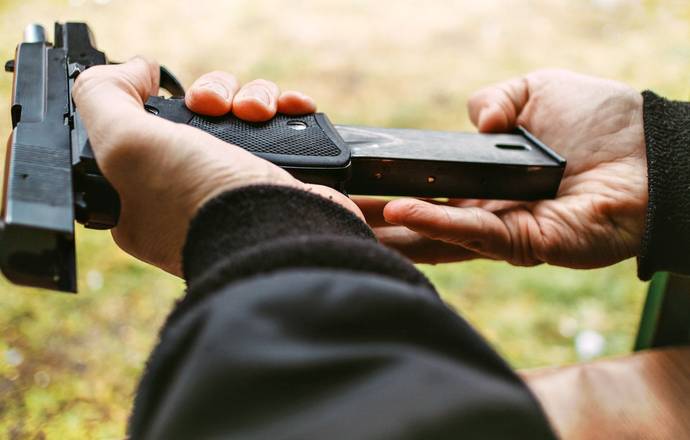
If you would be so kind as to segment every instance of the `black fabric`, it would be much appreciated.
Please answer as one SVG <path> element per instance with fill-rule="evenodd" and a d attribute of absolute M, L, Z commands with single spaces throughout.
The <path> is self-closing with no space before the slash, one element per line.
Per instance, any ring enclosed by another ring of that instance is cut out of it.
<path fill-rule="evenodd" d="M 295 189 L 255 186 L 223 194 L 205 206 L 192 223 L 184 253 L 188 292 L 166 323 L 138 390 L 129 429 L 131 438 L 352 439 L 423 439 L 492 438 L 537 439 L 554 437 L 539 404 L 522 381 L 465 321 L 448 308 L 425 279 L 410 263 L 378 244 L 364 223 L 339 205 Z"/>
<path fill-rule="evenodd" d="M 282 238 L 288 235 L 307 237 L 315 234 L 324 235 L 346 236 L 362 239 L 375 240 L 373 233 L 367 226 L 348 210 L 317 195 L 287 187 L 275 186 L 250 186 L 222 194 L 205 204 L 191 223 L 183 255 L 183 271 L 186 280 L 194 280 L 216 263 L 224 264 L 223 258 L 244 249 Z"/>
<path fill-rule="evenodd" d="M 436 293 L 427 278 L 396 253 L 382 246 L 371 246 L 375 239 L 372 230 L 351 212 L 340 206 L 317 195 L 280 186 L 250 186 L 220 195 L 207 203 L 191 223 L 183 255 L 183 269 L 190 292 L 172 314 L 173 318 L 204 295 L 235 280 L 281 268 L 310 267 L 333 267 L 379 273 L 403 279 L 411 283 L 427 287 L 430 292 Z M 219 234 L 210 234 L 209 231 L 224 231 Z"/>
<path fill-rule="evenodd" d="M 650 91 L 644 91 L 643 95 L 644 101 L 644 127 L 648 166 L 649 190 L 649 202 L 646 220 L 646 226 L 638 259 L 638 276 L 643 280 L 649 280 L 656 271 L 669 271 L 684 274 L 690 274 L 690 103 L 668 100 L 658 96 Z"/>

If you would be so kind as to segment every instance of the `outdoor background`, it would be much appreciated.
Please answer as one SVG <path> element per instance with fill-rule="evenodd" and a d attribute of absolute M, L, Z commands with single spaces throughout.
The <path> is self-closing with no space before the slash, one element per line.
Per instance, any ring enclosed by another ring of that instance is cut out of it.
<path fill-rule="evenodd" d="M 319 108 L 339 123 L 460 130 L 471 130 L 464 104 L 469 94 L 482 85 L 542 67 L 556 66 L 616 79 L 678 99 L 687 99 L 690 91 L 690 9 L 687 1 L 582 0 L 578 1 L 418 1 L 396 0 L 191 1 L 79 0 L 66 1 L 0 0 L 0 60 L 11 59 L 27 22 L 42 22 L 52 35 L 53 20 L 87 21 L 92 26 L 98 45 L 113 60 L 124 60 L 138 53 L 155 58 L 173 70 L 187 85 L 206 70 L 228 69 L 244 81 L 258 77 L 276 80 L 283 88 L 302 89 L 316 98 Z M 162 321 L 184 289 L 181 281 L 133 260 L 115 247 L 108 233 L 77 229 L 80 293 L 75 296 L 15 287 L 0 280 L 0 438 L 123 438 L 136 384 Z M 605 270 L 579 271 L 548 267 L 516 268 L 496 262 L 477 262 L 422 268 L 437 285 L 444 298 L 479 329 L 515 367 L 524 368 L 570 363 L 590 357 L 630 352 L 647 286 L 635 277 L 635 263 L 631 260 Z M 9 136 L 11 75 L 0 76 L 0 132 Z"/>

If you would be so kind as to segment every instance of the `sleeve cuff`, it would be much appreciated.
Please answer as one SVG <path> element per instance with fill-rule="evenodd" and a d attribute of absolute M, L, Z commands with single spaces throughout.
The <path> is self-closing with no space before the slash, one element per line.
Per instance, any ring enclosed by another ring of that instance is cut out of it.
<path fill-rule="evenodd" d="M 221 259 L 262 244 L 291 237 L 315 235 L 336 235 L 374 241 L 374 236 L 370 228 L 350 211 L 320 196 L 290 187 L 265 185 L 244 187 L 221 194 L 205 204 L 191 222 L 183 252 L 183 274 L 188 283 L 192 282 Z"/>
<path fill-rule="evenodd" d="M 647 154 L 649 198 L 645 230 L 638 259 L 638 276 L 643 280 L 649 280 L 655 272 L 662 270 L 690 274 L 690 103 L 668 100 L 646 90 L 643 94 L 644 102 L 644 129 Z"/>
<path fill-rule="evenodd" d="M 225 285 L 234 281 L 282 269 L 301 268 L 326 268 L 375 273 L 422 286 L 434 291 L 429 281 L 407 259 L 379 244 L 370 228 L 354 214 L 337 204 L 320 196 L 296 188 L 266 185 L 244 187 L 221 194 L 204 205 L 191 222 L 183 252 L 183 272 L 189 290 L 183 302 L 192 303 Z"/>

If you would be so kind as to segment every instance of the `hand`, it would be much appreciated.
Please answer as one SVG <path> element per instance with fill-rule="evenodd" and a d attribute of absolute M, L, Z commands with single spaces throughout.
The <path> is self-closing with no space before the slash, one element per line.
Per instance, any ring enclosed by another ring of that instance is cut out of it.
<path fill-rule="evenodd" d="M 238 147 L 226 143 L 198 129 L 168 121 L 146 112 L 143 105 L 148 96 L 158 94 L 159 66 L 139 57 L 124 64 L 92 67 L 80 75 L 75 84 L 73 98 L 83 120 L 100 169 L 119 194 L 121 203 L 119 223 L 112 233 L 119 247 L 136 257 L 177 275 L 181 275 L 181 252 L 189 222 L 204 203 L 220 193 L 247 185 L 260 184 L 285 185 L 312 191 L 334 201 L 361 216 L 361 212 L 347 197 L 330 188 L 303 184 L 282 169 Z M 231 111 L 238 117 L 252 121 L 268 120 L 278 111 L 290 114 L 310 113 L 316 109 L 312 99 L 297 92 L 280 92 L 276 84 L 263 80 L 255 80 L 241 87 L 232 74 L 213 72 L 199 78 L 191 87 L 185 99 L 190 110 L 210 115 L 220 115 Z"/>
<path fill-rule="evenodd" d="M 444 204 L 405 198 L 387 202 L 371 199 L 359 199 L 358 204 L 381 240 L 418 262 L 434 263 L 482 258 L 505 260 L 516 265 L 533 265 L 545 263 L 575 268 L 590 268 L 608 265 L 638 254 L 648 198 L 641 94 L 624 84 L 559 70 L 543 70 L 480 90 L 470 98 L 468 108 L 472 122 L 483 132 L 503 132 L 521 124 L 569 161 L 556 199 L 527 203 L 499 201 L 452 200 Z"/>

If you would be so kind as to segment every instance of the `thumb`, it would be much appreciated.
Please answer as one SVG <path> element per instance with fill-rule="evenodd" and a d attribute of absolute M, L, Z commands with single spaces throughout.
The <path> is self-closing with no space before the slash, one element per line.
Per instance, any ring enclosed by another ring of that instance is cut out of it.
<path fill-rule="evenodd" d="M 143 112 L 143 104 L 150 95 L 157 92 L 159 81 L 159 68 L 158 64 L 141 57 L 135 57 L 125 63 L 116 65 L 104 65 L 94 66 L 79 75 L 71 92 L 74 100 L 81 113 L 91 113 L 91 110 L 102 112 L 112 112 L 122 110 L 122 107 L 132 108 Z M 114 104 L 104 98 L 106 97 L 118 97 Z"/>
<path fill-rule="evenodd" d="M 528 83 L 525 77 L 520 77 L 483 88 L 473 94 L 468 101 L 468 109 L 471 121 L 481 132 L 507 132 L 516 126 L 519 115 L 529 99 Z"/>
<path fill-rule="evenodd" d="M 156 93 L 159 79 L 159 68 L 157 64 L 140 57 L 136 57 L 123 64 L 113 65 L 100 65 L 91 67 L 79 75 L 72 90 L 73 99 L 87 133 L 96 158 L 106 176 L 111 179 L 107 172 L 111 168 L 111 156 L 122 157 L 122 152 L 129 151 L 119 147 L 139 145 L 142 138 L 148 144 L 159 143 L 168 131 L 154 128 L 169 122 L 152 116 L 144 110 L 144 103 L 151 93 Z M 123 150 L 115 155 L 110 155 L 114 150 Z"/>
<path fill-rule="evenodd" d="M 461 208 L 434 204 L 415 199 L 404 198 L 391 201 L 384 207 L 384 216 L 387 222 L 406 227 L 428 238 L 454 244 L 490 257 L 500 259 L 509 259 L 512 253 L 511 235 L 505 224 L 493 213 L 477 207 Z"/>

